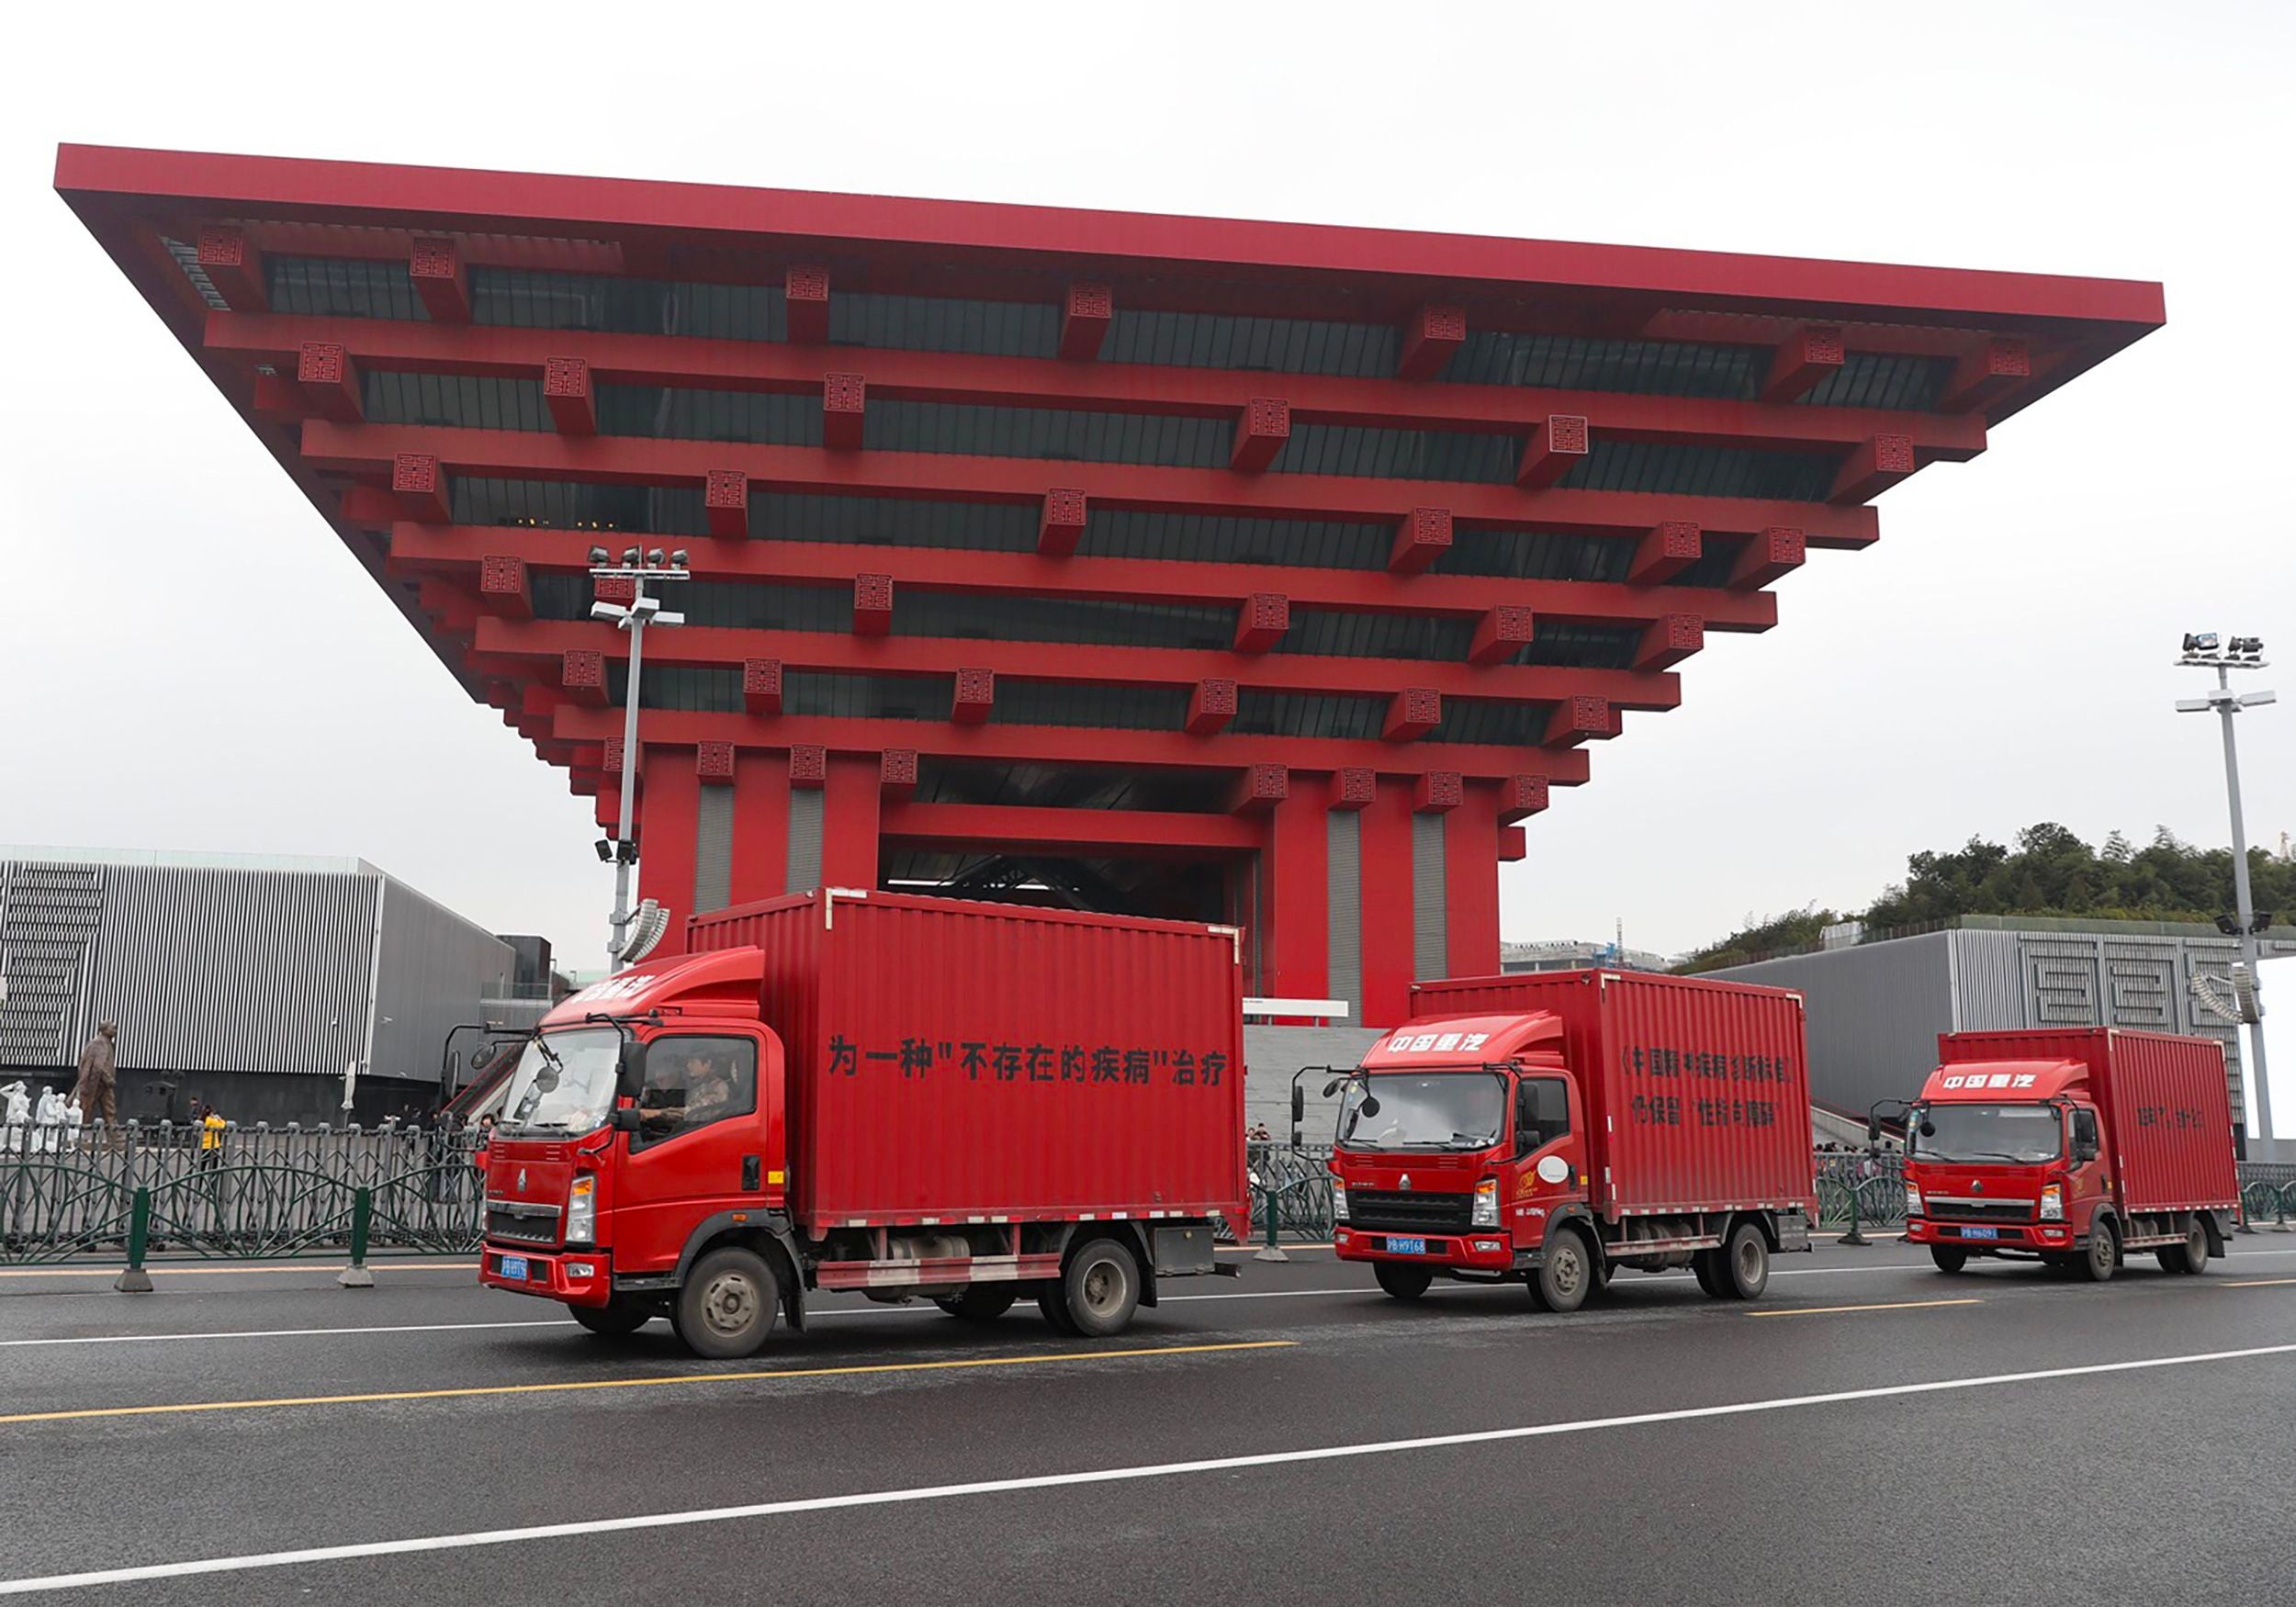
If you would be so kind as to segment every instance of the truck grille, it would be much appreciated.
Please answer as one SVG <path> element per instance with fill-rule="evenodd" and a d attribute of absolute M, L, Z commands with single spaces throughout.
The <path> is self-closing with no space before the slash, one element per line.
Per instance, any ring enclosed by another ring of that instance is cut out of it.
<path fill-rule="evenodd" d="M 486 1216 L 486 1231 L 488 1239 L 551 1245 L 557 1241 L 559 1213 L 556 1208 L 490 1202 Z"/>
<path fill-rule="evenodd" d="M 1427 1193 L 1349 1190 L 1349 1225 L 1360 1229 L 1416 1231 L 1463 1231 L 1469 1227 L 1473 1196 L 1466 1193 Z"/>
<path fill-rule="evenodd" d="M 2032 1220 L 2035 1202 L 2029 1200 L 1984 1201 L 1960 1198 L 1945 1199 L 1931 1196 L 1925 1198 L 1929 1217 L 1942 1221 L 2000 1222 L 2028 1222 Z"/>

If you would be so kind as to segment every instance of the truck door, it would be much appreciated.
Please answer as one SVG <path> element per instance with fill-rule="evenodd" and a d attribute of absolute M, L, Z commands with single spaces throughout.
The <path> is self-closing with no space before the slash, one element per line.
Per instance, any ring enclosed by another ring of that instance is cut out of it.
<path fill-rule="evenodd" d="M 1516 1084 L 1514 1118 L 1517 1173 L 1512 1193 L 1512 1225 L 1516 1244 L 1531 1247 L 1543 1242 L 1550 1218 L 1561 1208 L 1583 1197 L 1583 1137 L 1574 1107 L 1577 1099 L 1570 1078 L 1560 1075 L 1524 1074 Z"/>
<path fill-rule="evenodd" d="M 640 1129 L 625 1136 L 626 1147 L 613 1193 L 614 1264 L 623 1272 L 658 1271 L 673 1267 L 689 1234 L 703 1219 L 722 1209 L 760 1208 L 782 1189 L 780 1118 L 782 1068 L 779 1040 L 723 1028 L 658 1036 L 646 1043 L 639 1096 Z"/>
<path fill-rule="evenodd" d="M 2074 1107 L 2069 1113 L 2065 1139 L 2068 1184 L 2065 1218 L 2077 1234 L 2086 1234 L 2097 1206 L 2110 1197 L 2111 1168 L 2102 1154 L 2097 1112 L 2087 1107 Z"/>

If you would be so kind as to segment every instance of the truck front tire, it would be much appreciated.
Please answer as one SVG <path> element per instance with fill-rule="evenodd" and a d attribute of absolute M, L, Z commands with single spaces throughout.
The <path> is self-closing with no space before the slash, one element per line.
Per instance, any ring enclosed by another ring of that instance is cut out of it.
<path fill-rule="evenodd" d="M 650 1320 L 653 1313 L 647 1308 L 626 1300 L 614 1300 L 602 1308 L 568 1307 L 569 1313 L 575 1322 L 592 1334 L 610 1337 L 625 1336 L 635 1332 Z"/>
<path fill-rule="evenodd" d="M 710 1359 L 732 1359 L 749 1356 L 761 1347 L 771 1330 L 778 1311 L 778 1287 L 771 1269 L 760 1256 L 738 1246 L 726 1246 L 705 1253 L 692 1265 L 673 1307 L 673 1323 L 681 1338 L 696 1354 Z"/>
<path fill-rule="evenodd" d="M 937 1298 L 934 1303 L 950 1315 L 971 1321 L 983 1322 L 993 1320 L 1004 1315 L 1016 1301 L 1018 1291 L 1012 1283 L 988 1283 L 969 1286 L 953 1296 Z"/>
<path fill-rule="evenodd" d="M 1391 1298 L 1407 1302 L 1419 1300 L 1427 1291 L 1433 1281 L 1433 1271 L 1427 1267 L 1386 1262 L 1374 1263 L 1374 1273 L 1380 1288 Z"/>
<path fill-rule="evenodd" d="M 1932 1260 L 1939 1272 L 1950 1275 L 1962 1273 L 1969 1259 L 1968 1252 L 1959 1247 L 1934 1243 L 1930 1249 Z"/>
<path fill-rule="evenodd" d="M 2110 1219 L 2100 1218 L 2093 1221 L 2088 1242 L 2077 1265 L 2085 1280 L 2094 1283 L 2102 1283 L 2111 1278 L 2117 1267 L 2119 1257 L 2118 1235 Z"/>
<path fill-rule="evenodd" d="M 1586 1239 L 1573 1228 L 1558 1231 L 1547 1245 L 1539 1266 L 1530 1276 L 1530 1287 L 1535 1300 L 1543 1309 L 1561 1315 L 1575 1311 L 1585 1302 L 1596 1276 Z"/>
<path fill-rule="evenodd" d="M 1064 1305 L 1075 1332 L 1086 1338 L 1114 1336 L 1130 1324 L 1139 1303 L 1141 1278 L 1137 1259 L 1128 1248 L 1110 1239 L 1097 1239 L 1087 1243 L 1072 1257 L 1063 1279 Z"/>

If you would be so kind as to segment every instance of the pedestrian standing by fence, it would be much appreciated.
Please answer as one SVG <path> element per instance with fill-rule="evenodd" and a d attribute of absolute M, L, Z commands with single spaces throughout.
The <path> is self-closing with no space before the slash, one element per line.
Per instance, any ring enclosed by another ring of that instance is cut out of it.
<path fill-rule="evenodd" d="M 107 1129 L 107 1142 L 117 1145 L 116 1063 L 117 1024 L 107 1018 L 98 1022 L 97 1032 L 82 1051 L 78 1062 L 78 1076 L 73 1096 L 81 1111 L 84 1123 L 103 1122 Z"/>
<path fill-rule="evenodd" d="M 225 1133 L 228 1124 L 212 1104 L 203 1103 L 195 1108 L 194 1115 L 199 1129 L 199 1153 L 197 1164 L 200 1171 L 213 1170 L 220 1166 Z"/>

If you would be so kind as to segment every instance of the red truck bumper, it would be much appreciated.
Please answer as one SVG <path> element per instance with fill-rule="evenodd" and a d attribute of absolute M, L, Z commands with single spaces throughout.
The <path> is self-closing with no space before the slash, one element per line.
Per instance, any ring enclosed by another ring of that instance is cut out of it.
<path fill-rule="evenodd" d="M 1335 1229 L 1334 1242 L 1337 1256 L 1342 1260 L 1401 1262 L 1435 1267 L 1456 1267 L 1482 1272 L 1506 1272 L 1517 1266 L 1514 1246 L 1504 1230 L 1478 1230 L 1460 1234 L 1400 1235 L 1376 1230 L 1358 1230 L 1342 1226 Z M 1390 1238 L 1425 1245 L 1424 1252 L 1390 1250 Z"/>
<path fill-rule="evenodd" d="M 479 1279 L 484 1286 L 586 1307 L 602 1307 L 609 1302 L 612 1291 L 611 1260 L 603 1250 L 539 1251 L 487 1244 L 482 1251 Z"/>
<path fill-rule="evenodd" d="M 1971 1224 L 1933 1221 L 1924 1217 L 1909 1219 L 1906 1235 L 1912 1243 L 1958 1247 L 1976 1255 L 2006 1250 L 2033 1253 L 2071 1251 L 2077 1242 L 2069 1224 L 2060 1221 L 2028 1223 Z"/>

